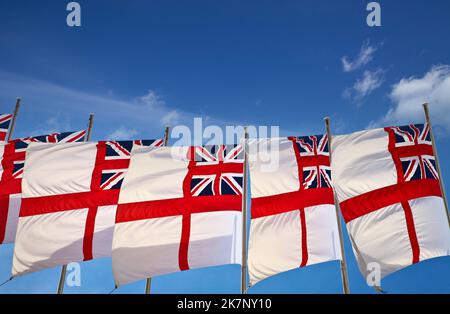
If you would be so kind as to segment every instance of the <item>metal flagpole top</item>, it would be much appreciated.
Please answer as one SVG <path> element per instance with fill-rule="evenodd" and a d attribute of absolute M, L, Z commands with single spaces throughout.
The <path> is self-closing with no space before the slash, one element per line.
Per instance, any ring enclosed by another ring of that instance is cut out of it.
<path fill-rule="evenodd" d="M 166 126 L 165 128 L 164 139 L 164 146 L 167 146 L 169 137 L 169 134 L 170 126 Z"/>
<path fill-rule="evenodd" d="M 93 125 L 94 119 L 94 115 L 92 112 L 89 117 L 88 124 L 87 132 L 86 136 L 86 140 L 89 141 L 91 140 L 91 133 Z"/>
<path fill-rule="evenodd" d="M 421 106 L 423 106 L 425 114 L 425 116 L 427 123 L 430 123 L 429 109 L 428 106 L 429 104 L 427 103 L 425 103 Z"/>
<path fill-rule="evenodd" d="M 12 120 L 9 129 L 8 134 L 7 141 L 10 141 L 12 137 L 13 132 L 15 125 L 16 118 L 17 118 L 21 103 L 21 97 L 17 97 L 16 100 L 15 108 L 13 114 Z"/>

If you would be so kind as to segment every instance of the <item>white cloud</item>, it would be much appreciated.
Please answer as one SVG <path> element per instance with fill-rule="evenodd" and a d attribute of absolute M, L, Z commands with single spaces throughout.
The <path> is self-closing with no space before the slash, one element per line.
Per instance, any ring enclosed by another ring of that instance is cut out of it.
<path fill-rule="evenodd" d="M 154 91 L 153 90 L 149 90 L 147 94 L 138 98 L 138 99 L 150 109 L 161 109 L 166 107 L 166 104 L 162 97 Z"/>
<path fill-rule="evenodd" d="M 377 49 L 377 46 L 372 45 L 371 46 L 369 41 L 367 40 L 368 41 L 364 42 L 359 53 L 357 57 L 352 61 L 346 56 L 342 57 L 341 60 L 344 72 L 350 72 L 356 70 L 369 63 L 373 59 L 373 55 Z"/>
<path fill-rule="evenodd" d="M 108 135 L 107 136 L 106 138 L 109 140 L 129 140 L 136 139 L 136 135 L 140 133 L 135 129 L 128 129 L 122 126 Z"/>
<path fill-rule="evenodd" d="M 164 125 L 171 126 L 178 124 L 179 121 L 181 116 L 179 112 L 175 110 L 173 110 L 169 112 L 164 116 L 163 116 L 161 121 Z"/>
<path fill-rule="evenodd" d="M 412 77 L 404 78 L 392 86 L 392 90 L 389 96 L 394 104 L 383 117 L 370 123 L 368 127 L 376 127 L 381 125 L 400 124 L 424 121 L 424 116 L 422 104 L 428 102 L 429 104 L 432 122 L 441 126 L 448 132 L 450 132 L 450 65 L 441 65 L 439 66 L 434 66 L 426 73 L 421 77 Z"/>
<path fill-rule="evenodd" d="M 354 102 L 360 105 L 363 100 L 368 96 L 375 90 L 381 86 L 384 80 L 383 75 L 384 77 L 384 71 L 380 69 L 376 69 L 378 70 L 372 71 L 368 70 L 364 71 L 363 76 L 359 79 L 357 79 L 353 86 L 344 90 L 344 96 Z"/>

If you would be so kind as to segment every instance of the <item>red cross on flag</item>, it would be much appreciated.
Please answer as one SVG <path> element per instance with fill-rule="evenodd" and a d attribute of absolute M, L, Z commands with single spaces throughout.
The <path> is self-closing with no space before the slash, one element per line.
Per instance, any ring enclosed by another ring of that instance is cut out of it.
<path fill-rule="evenodd" d="M 133 148 L 143 145 L 158 146 L 162 144 L 163 140 L 149 141 L 110 141 L 52 144 L 32 143 L 27 147 L 22 183 L 22 204 L 20 210 L 13 261 L 13 276 L 78 261 L 90 260 L 96 258 L 110 256 L 117 203 L 122 182 L 129 165 L 130 154 Z"/>
<path fill-rule="evenodd" d="M 205 147 L 163 147 L 153 151 L 143 147 L 133 152 L 130 166 L 120 196 L 114 235 L 112 256 L 114 277 L 118 285 L 129 283 L 141 279 L 168 273 L 209 266 L 241 263 L 242 223 L 242 198 L 243 154 L 241 145 L 216 145 Z"/>
<path fill-rule="evenodd" d="M 0 244 L 5 243 L 10 243 L 14 242 L 17 226 L 21 201 L 21 183 L 23 172 L 23 168 L 25 160 L 25 152 L 28 145 L 33 142 L 56 143 L 83 142 L 86 134 L 85 130 L 73 132 L 54 133 L 49 135 L 30 137 L 12 140 L 7 143 L 0 143 Z"/>
<path fill-rule="evenodd" d="M 251 221 L 249 245 L 248 265 L 250 281 L 252 285 L 263 279 L 281 272 L 322 262 L 341 259 L 341 253 L 338 226 L 330 175 L 330 165 L 327 135 L 251 140 L 249 144 L 249 166 L 250 170 L 252 198 L 251 207 Z"/>
<path fill-rule="evenodd" d="M 417 262 L 435 257 L 448 255 L 450 251 L 450 233 L 437 174 L 428 124 L 411 125 L 362 131 L 347 135 L 333 137 L 332 146 L 332 159 L 333 179 L 341 210 L 353 243 L 353 248 L 361 273 L 368 275 L 367 265 L 375 261 L 380 267 L 382 277 Z"/>

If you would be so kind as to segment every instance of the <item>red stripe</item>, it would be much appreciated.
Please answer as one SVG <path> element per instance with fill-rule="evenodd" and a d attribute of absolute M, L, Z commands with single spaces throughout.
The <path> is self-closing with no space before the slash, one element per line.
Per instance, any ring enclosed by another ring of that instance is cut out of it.
<path fill-rule="evenodd" d="M 174 204 L 169 205 L 172 210 L 178 210 L 182 216 L 182 224 L 180 241 L 179 252 L 179 266 L 180 270 L 189 270 L 188 255 L 190 232 L 190 210 L 192 210 L 192 205 L 191 183 L 193 175 L 192 171 L 195 167 L 196 164 L 195 159 L 195 148 L 190 147 L 187 152 L 187 156 L 190 161 L 188 167 L 188 172 L 186 176 L 183 181 L 183 195 L 182 204 Z M 163 207 L 158 210 L 156 208 L 152 208 L 154 213 L 158 212 L 162 214 L 166 208 L 164 203 L 158 203 L 160 204 L 164 204 Z M 148 212 L 148 209 L 141 212 Z M 163 215 L 166 216 L 165 212 Z"/>
<path fill-rule="evenodd" d="M 83 259 L 84 261 L 93 259 L 93 237 L 95 229 L 95 222 L 96 216 L 98 209 L 99 208 L 95 206 L 89 208 L 88 211 L 86 220 L 84 236 L 83 241 L 83 254 L 84 258 Z"/>
<path fill-rule="evenodd" d="M 321 155 L 317 155 L 313 156 L 302 156 L 300 157 L 301 167 L 315 166 L 319 164 L 319 165 L 324 166 L 330 166 L 330 163 L 329 156 Z"/>
<path fill-rule="evenodd" d="M 427 144 L 419 144 L 415 145 L 403 146 L 395 147 L 395 142 L 393 146 L 393 150 L 395 150 L 395 155 L 399 158 L 412 157 L 410 156 L 428 155 L 433 156 L 433 153 L 432 146 Z"/>
<path fill-rule="evenodd" d="M 220 195 L 220 189 L 221 173 L 219 172 L 214 176 L 213 183 L 213 187 L 214 195 Z"/>
<path fill-rule="evenodd" d="M 418 156 L 419 164 L 419 166 L 418 164 L 421 174 L 421 178 L 425 178 L 426 177 L 425 172 L 425 170 L 422 157 L 420 156 Z"/>
<path fill-rule="evenodd" d="M 3 156 L 1 156 L 2 158 L 1 163 L 3 171 L 0 180 L 0 182 L 5 182 L 8 180 L 12 179 L 14 165 L 15 147 L 14 143 L 8 143 L 8 144 L 4 146 Z"/>
<path fill-rule="evenodd" d="M 85 225 L 85 231 L 83 239 L 83 251 L 84 261 L 89 260 L 93 258 L 93 238 L 95 230 L 95 222 L 99 204 L 93 206 L 89 206 L 88 212 Z M 101 186 L 101 179 L 104 163 L 105 165 L 106 147 L 106 142 L 98 142 L 96 146 L 97 148 L 96 156 L 96 160 L 91 179 L 91 193 L 95 193 L 101 191 L 100 184 Z M 117 195 L 119 194 L 119 190 L 116 191 Z M 114 200 L 118 201 L 118 197 Z M 104 194 L 104 191 L 100 192 Z"/>
<path fill-rule="evenodd" d="M 3 157 L 1 161 L 1 166 L 3 169 L 2 175 L 0 179 L 0 194 L 3 195 L 17 194 L 21 193 L 21 179 L 13 178 L 14 165 L 14 161 L 22 160 L 26 157 L 24 152 L 18 153 L 15 152 L 15 143 L 11 142 L 4 146 L 4 150 Z"/>
<path fill-rule="evenodd" d="M 332 188 L 321 188 L 319 189 L 310 189 L 280 194 L 264 197 L 253 198 L 251 202 L 251 218 L 253 219 L 273 215 L 289 212 L 293 210 L 298 210 L 302 208 L 326 204 L 334 205 L 334 200 Z"/>
<path fill-rule="evenodd" d="M 4 181 L 0 181 L 0 195 L 4 195 L 19 194 L 21 193 L 21 183 L 22 179 L 21 178 L 17 178 L 11 177 L 13 178 Z"/>
<path fill-rule="evenodd" d="M 409 200 L 429 196 L 435 196 L 442 197 L 438 180 L 430 179 L 425 179 L 423 180 L 417 180 L 400 183 L 374 190 L 357 196 L 340 203 L 341 212 L 346 223 L 350 222 L 352 220 L 387 206 Z"/>
<path fill-rule="evenodd" d="M 132 221 L 165 217 L 181 215 L 185 214 L 187 209 L 191 213 L 198 213 L 220 211 L 241 211 L 241 195 L 217 195 L 215 196 L 206 196 L 186 198 L 181 198 L 149 201 L 123 204 L 119 204 L 118 206 L 116 218 L 116 223 L 128 222 Z"/>
<path fill-rule="evenodd" d="M 57 133 L 53 133 L 55 134 L 51 134 L 47 136 L 48 142 L 49 143 L 56 143 L 57 141 Z"/>
<path fill-rule="evenodd" d="M 9 195 L 0 195 L 0 244 L 3 243 L 5 237 L 7 218 L 8 218 L 9 204 Z"/>
<path fill-rule="evenodd" d="M 303 267 L 307 265 L 308 257 L 307 235 L 306 220 L 305 209 L 303 208 L 299 210 L 300 214 L 301 231 L 302 239 L 302 258 L 301 262 L 300 267 Z"/>
<path fill-rule="evenodd" d="M 164 141 L 162 139 L 158 139 L 160 140 L 157 140 L 151 144 L 151 146 L 158 147 L 162 145 L 163 143 L 164 145 Z"/>
<path fill-rule="evenodd" d="M 76 136 L 72 138 L 68 141 L 66 142 L 75 142 L 79 139 L 85 136 L 86 132 L 87 131 L 83 131 L 81 132 Z"/>
<path fill-rule="evenodd" d="M 96 168 L 100 169 L 100 171 L 107 170 L 109 170 L 128 169 L 130 161 L 130 159 L 120 159 L 114 160 L 116 159 L 113 159 L 109 160 L 104 160 L 98 161 L 98 164 L 96 164 Z"/>
<path fill-rule="evenodd" d="M 190 212 L 186 214 L 182 215 L 182 229 L 180 242 L 179 253 L 179 267 L 181 271 L 189 269 L 188 256 L 189 243 L 190 235 L 190 231 L 191 217 Z"/>
<path fill-rule="evenodd" d="M 119 189 L 110 189 L 112 190 L 73 193 L 69 194 L 45 196 L 41 197 L 25 198 L 22 199 L 22 203 L 20 211 L 20 217 L 23 217 L 72 210 L 95 207 L 96 206 L 104 206 L 117 204 L 119 193 Z"/>
<path fill-rule="evenodd" d="M 418 241 L 413 217 L 412 210 L 408 201 L 402 201 L 401 204 L 403 208 L 405 216 L 408 234 L 410 240 L 412 251 L 412 262 L 413 264 L 419 262 L 420 256 L 420 249 Z"/>
<path fill-rule="evenodd" d="M 216 175 L 219 173 L 242 173 L 243 171 L 243 163 L 233 163 L 225 162 L 227 163 L 222 163 L 211 165 L 194 165 L 190 164 L 189 167 L 189 171 L 191 175 Z"/>
<path fill-rule="evenodd" d="M 0 131 L 0 141 L 3 141 L 1 142 L 5 141 L 6 137 L 6 132 Z"/>

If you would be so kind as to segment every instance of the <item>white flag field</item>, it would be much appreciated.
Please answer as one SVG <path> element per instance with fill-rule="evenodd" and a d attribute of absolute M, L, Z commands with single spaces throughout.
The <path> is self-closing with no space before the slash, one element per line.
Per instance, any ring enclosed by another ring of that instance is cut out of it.
<path fill-rule="evenodd" d="M 381 277 L 412 264 L 434 257 L 449 255 L 450 249 L 450 231 L 436 167 L 436 162 L 431 143 L 429 124 L 411 125 L 363 131 L 347 135 L 334 137 L 332 144 L 333 157 L 332 164 L 335 187 L 341 209 L 361 272 L 365 275 L 368 263 L 377 262 L 381 267 Z"/>
<path fill-rule="evenodd" d="M 344 292 L 349 293 L 346 259 L 352 252 L 344 252 L 342 228 L 346 229 L 359 270 L 365 278 L 369 273 L 369 265 L 377 263 L 382 278 L 406 267 L 428 259 L 450 255 L 450 234 L 448 212 L 430 123 L 425 123 L 360 131 L 350 134 L 333 136 L 328 132 L 318 135 L 244 139 L 235 145 L 167 146 L 164 140 L 85 141 L 86 131 L 60 133 L 0 142 L 0 244 L 13 242 L 12 277 L 64 265 L 106 257 L 112 259 L 112 273 L 117 286 L 160 275 L 219 265 L 235 264 L 242 268 L 241 287 L 243 292 L 270 277 L 290 270 L 307 268 L 311 265 L 328 262 L 339 264 Z"/>

